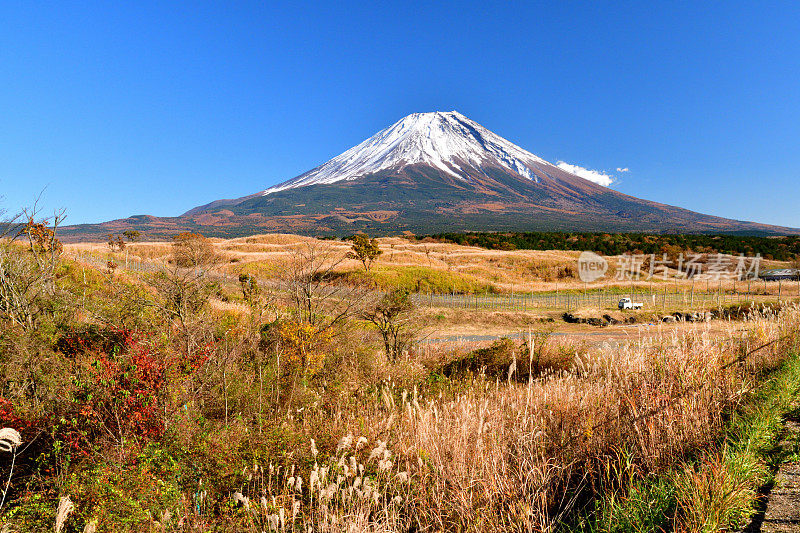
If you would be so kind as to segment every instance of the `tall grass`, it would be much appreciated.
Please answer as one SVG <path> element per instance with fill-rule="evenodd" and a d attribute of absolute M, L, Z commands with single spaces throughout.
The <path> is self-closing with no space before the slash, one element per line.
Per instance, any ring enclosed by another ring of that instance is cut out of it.
<path fill-rule="evenodd" d="M 750 455 L 702 455 L 699 450 L 715 448 L 723 435 L 724 424 L 763 373 L 779 366 L 797 345 L 798 309 L 786 309 L 776 318 L 752 317 L 745 328 L 716 339 L 701 327 L 689 334 L 622 346 L 609 346 L 576 361 L 568 371 L 556 372 L 524 383 L 495 379 L 479 380 L 453 397 L 427 397 L 416 391 L 402 391 L 387 385 L 379 403 L 333 414 L 336 423 L 326 429 L 342 432 L 358 427 L 368 441 L 383 439 L 391 452 L 393 475 L 409 476 L 402 506 L 393 506 L 394 494 L 388 490 L 380 493 L 369 509 L 324 502 L 311 491 L 300 491 L 305 523 L 329 531 L 331 512 L 341 530 L 371 531 L 440 530 L 465 531 L 549 531 L 579 513 L 586 505 L 615 493 L 642 502 L 639 506 L 607 504 L 604 530 L 621 530 L 616 525 L 626 522 L 656 523 L 671 513 L 690 531 L 708 531 L 742 522 L 751 509 L 753 485 L 763 479 L 764 466 Z M 671 484 L 657 478 L 677 469 L 680 473 Z M 345 479 L 335 490 L 346 490 Z M 300 474 L 306 480 L 312 470 Z"/>
<path fill-rule="evenodd" d="M 734 401 L 724 433 L 707 448 L 689 454 L 670 469 L 631 477 L 630 482 L 608 492 L 595 502 L 593 513 L 585 514 L 581 520 L 572 522 L 570 530 L 605 532 L 659 531 L 668 530 L 706 532 L 740 530 L 747 525 L 754 512 L 759 489 L 771 479 L 770 468 L 775 460 L 774 447 L 782 429 L 782 418 L 793 409 L 800 395 L 800 357 L 792 330 L 795 326 L 790 325 L 789 336 L 782 348 L 789 355 L 777 372 L 761 374 L 771 366 L 750 366 L 750 371 L 761 375 L 756 383 Z M 763 330 L 763 324 L 758 324 L 751 332 L 741 357 L 754 354 L 751 342 L 765 343 L 770 336 Z"/>

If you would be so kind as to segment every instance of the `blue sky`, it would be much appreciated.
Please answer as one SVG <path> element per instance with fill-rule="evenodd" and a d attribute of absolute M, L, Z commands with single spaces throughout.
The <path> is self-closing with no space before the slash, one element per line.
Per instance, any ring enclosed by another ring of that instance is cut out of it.
<path fill-rule="evenodd" d="M 43 206 L 67 208 L 70 223 L 97 222 L 135 214 L 176 215 L 211 200 L 246 195 L 292 177 L 327 160 L 411 112 L 455 109 L 541 157 L 614 174 L 618 191 L 715 215 L 800 227 L 800 4 L 796 2 L 365 2 L 218 2 L 133 2 L 3 2 L 0 11 L 0 205 L 12 211 L 31 202 L 44 189 Z"/>

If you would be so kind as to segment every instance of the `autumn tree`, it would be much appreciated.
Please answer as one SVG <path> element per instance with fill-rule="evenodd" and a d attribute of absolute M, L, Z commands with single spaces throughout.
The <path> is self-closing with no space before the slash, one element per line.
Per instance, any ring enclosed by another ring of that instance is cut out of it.
<path fill-rule="evenodd" d="M 26 329 L 34 329 L 39 318 L 56 313 L 58 306 L 52 306 L 57 290 L 55 281 L 57 268 L 61 265 L 62 244 L 56 234 L 59 226 L 65 217 L 63 212 L 55 213 L 52 218 L 37 221 L 37 209 L 35 205 L 33 209 L 23 211 L 19 216 L 0 224 L 0 316 Z M 28 221 L 20 224 L 19 219 Z"/>
<path fill-rule="evenodd" d="M 208 330 L 203 326 L 210 297 L 218 291 L 218 285 L 210 281 L 201 273 L 196 270 L 183 268 L 174 265 L 144 279 L 146 284 L 154 289 L 144 296 L 141 305 L 155 308 L 163 318 L 175 324 L 182 338 L 186 356 L 192 356 L 199 345 L 208 340 Z"/>
<path fill-rule="evenodd" d="M 317 243 L 312 243 L 294 252 L 291 257 L 284 275 L 283 284 L 288 289 L 289 299 L 287 306 L 296 320 L 311 325 L 318 331 L 328 330 L 342 323 L 348 318 L 357 314 L 356 310 L 363 302 L 363 289 L 353 287 L 337 283 L 336 270 L 346 257 L 335 248 Z"/>
<path fill-rule="evenodd" d="M 291 255 L 281 280 L 283 304 L 277 307 L 285 312 L 277 312 L 277 319 L 264 326 L 261 333 L 266 347 L 275 350 L 279 360 L 287 364 L 283 371 L 287 373 L 288 380 L 283 386 L 290 397 L 301 376 L 308 377 L 312 375 L 324 365 L 326 357 L 333 349 L 331 345 L 334 338 L 341 334 L 351 317 L 360 315 L 365 301 L 366 288 L 339 283 L 337 269 L 347 256 L 335 247 L 315 241 L 298 248 Z"/>
<path fill-rule="evenodd" d="M 364 266 L 365 272 L 369 272 L 371 265 L 382 252 L 378 245 L 377 238 L 370 239 L 366 235 L 358 234 L 352 237 L 353 244 L 350 251 L 348 257 L 359 260 Z"/>
<path fill-rule="evenodd" d="M 193 268 L 211 265 L 216 261 L 217 257 L 212 244 L 207 238 L 200 234 L 188 232 L 177 234 L 173 239 L 173 258 L 177 266 L 183 268 Z"/>
<path fill-rule="evenodd" d="M 107 243 L 110 251 L 121 251 L 125 249 L 126 243 L 122 235 L 109 234 L 107 237 Z"/>
<path fill-rule="evenodd" d="M 141 234 L 139 231 L 135 230 L 126 230 L 123 232 L 123 236 L 130 242 L 138 242 L 141 238 Z"/>

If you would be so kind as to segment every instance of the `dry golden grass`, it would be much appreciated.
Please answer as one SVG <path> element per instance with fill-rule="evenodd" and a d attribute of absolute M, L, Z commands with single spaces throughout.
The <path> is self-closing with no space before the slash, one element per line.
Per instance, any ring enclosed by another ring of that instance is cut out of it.
<path fill-rule="evenodd" d="M 253 516 L 255 532 L 262 524 L 289 523 L 318 531 L 405 531 L 409 529 L 468 531 L 549 531 L 572 510 L 578 498 L 596 496 L 630 481 L 677 467 L 691 453 L 714 445 L 722 431 L 725 413 L 751 388 L 761 372 L 776 367 L 798 343 L 799 309 L 787 308 L 778 317 L 756 316 L 744 324 L 728 324 L 714 335 L 706 324 L 681 332 L 670 330 L 659 336 L 582 351 L 565 369 L 523 382 L 489 379 L 479 380 L 452 395 L 429 395 L 399 388 L 389 380 L 374 403 L 341 406 L 336 413 L 303 413 L 305 423 L 316 438 L 342 437 L 334 453 L 318 456 L 313 440 L 309 444 L 315 466 L 304 471 L 297 465 L 278 473 L 273 466 L 257 466 L 238 499 Z M 765 346 L 740 363 L 735 362 L 742 352 Z M 519 367 L 529 364 L 522 356 L 515 364 Z M 256 502 L 263 493 L 265 500 L 260 507 Z"/>
<path fill-rule="evenodd" d="M 488 284 L 507 292 L 547 292 L 561 290 L 576 291 L 604 289 L 626 289 L 631 287 L 687 294 L 691 292 L 749 290 L 767 295 L 777 295 L 779 290 L 785 297 L 800 297 L 800 284 L 791 282 L 780 284 L 776 283 L 720 281 L 693 280 L 617 280 L 615 271 L 616 257 L 609 258 L 610 269 L 605 279 L 586 285 L 577 278 L 576 269 L 579 252 L 519 250 L 507 251 L 492 250 L 446 243 L 410 241 L 399 237 L 378 238 L 382 252 L 375 264 L 388 268 L 418 266 L 444 272 L 463 274 L 483 284 Z M 340 241 L 323 241 L 310 237 L 286 234 L 268 234 L 227 240 L 211 239 L 220 257 L 219 271 L 232 275 L 245 272 L 261 277 L 275 277 L 286 268 L 293 253 L 310 244 L 327 247 L 344 255 L 349 249 L 349 243 Z M 162 242 L 145 242 L 128 244 L 127 253 L 130 258 L 164 262 L 173 254 L 171 244 Z M 66 254 L 89 253 L 106 256 L 110 252 L 106 243 L 79 243 L 65 245 Z M 337 272 L 357 271 L 362 267 L 357 260 L 347 259 L 337 266 Z M 762 261 L 762 268 L 785 266 L 782 262 Z M 117 258 L 123 258 L 125 253 L 114 253 Z"/>
<path fill-rule="evenodd" d="M 539 312 L 474 310 L 469 310 L 446 308 L 433 308 L 422 307 L 417 310 L 420 323 L 426 326 L 420 330 L 420 337 L 433 339 L 457 336 L 474 336 L 489 335 L 493 336 L 510 335 L 515 335 L 528 330 L 539 331 L 557 331 L 561 332 L 569 328 L 577 329 L 571 325 L 565 323 L 559 318 L 555 319 L 547 315 Z M 582 325 L 580 331 L 586 332 L 595 329 L 591 326 Z"/>
<path fill-rule="evenodd" d="M 246 304 L 235 302 L 225 302 L 216 298 L 208 300 L 210 307 L 215 311 L 225 313 L 232 313 L 238 316 L 250 315 L 250 309 Z"/>
<path fill-rule="evenodd" d="M 424 449 L 426 462 L 414 474 L 434 486 L 425 494 L 436 494 L 437 498 L 425 498 L 421 506 L 434 524 L 444 517 L 463 516 L 462 528 L 475 527 L 474 517 L 485 517 L 495 530 L 512 530 L 524 523 L 524 530 L 546 530 L 554 517 L 571 506 L 564 498 L 566 488 L 588 490 L 601 480 L 608 465 L 622 448 L 632 454 L 641 472 L 664 471 L 691 450 L 703 448 L 719 436 L 724 409 L 750 387 L 750 378 L 738 367 L 725 367 L 739 354 L 732 347 L 741 342 L 754 346 L 796 331 L 797 309 L 776 321 L 757 319 L 744 333 L 733 329 L 716 338 L 699 329 L 686 335 L 671 335 L 592 351 L 569 372 L 520 385 L 493 383 L 486 390 L 474 389 L 451 401 L 412 403 L 398 423 L 397 439 L 411 456 Z M 765 350 L 745 365 L 752 371 L 777 365 L 786 347 Z"/>

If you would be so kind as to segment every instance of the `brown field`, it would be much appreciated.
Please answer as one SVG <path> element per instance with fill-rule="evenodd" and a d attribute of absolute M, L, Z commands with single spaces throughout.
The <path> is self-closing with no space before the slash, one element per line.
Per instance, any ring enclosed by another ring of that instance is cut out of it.
<path fill-rule="evenodd" d="M 420 268 L 447 276 L 459 276 L 478 286 L 490 286 L 505 294 L 565 291 L 627 290 L 631 287 L 681 293 L 687 303 L 693 282 L 688 280 L 619 282 L 612 279 L 605 283 L 583 284 L 574 273 L 579 252 L 570 251 L 502 251 L 434 242 L 415 242 L 402 238 L 378 238 L 381 253 L 373 268 L 385 269 Z M 690 306 L 686 303 L 672 308 L 612 314 L 621 321 L 626 317 L 634 317 L 638 323 L 613 325 L 598 331 L 598 327 L 585 324 L 569 324 L 562 321 L 562 308 L 546 308 L 524 311 L 481 309 L 472 310 L 432 306 L 420 308 L 418 312 L 424 326 L 420 336 L 426 339 L 458 339 L 460 344 L 472 342 L 485 345 L 489 340 L 468 341 L 476 337 L 499 337 L 523 334 L 528 331 L 552 332 L 555 342 L 586 342 L 595 346 L 606 340 L 618 341 L 659 335 L 669 331 L 699 330 L 718 334 L 720 327 L 717 320 L 714 325 L 661 324 L 660 316 L 676 311 L 688 311 Z M 310 245 L 327 247 L 343 257 L 350 249 L 350 242 L 324 240 L 288 234 L 267 234 L 227 240 L 210 239 L 220 259 L 214 269 L 231 281 L 232 290 L 236 290 L 235 280 L 241 272 L 252 273 L 263 279 L 278 279 L 287 268 L 294 253 Z M 125 252 L 110 252 L 106 243 L 81 243 L 64 245 L 67 255 L 86 253 L 99 257 L 113 257 L 122 265 L 126 255 L 129 261 L 140 260 L 166 265 L 171 259 L 172 245 L 164 242 L 141 242 L 127 245 Z M 704 292 L 708 282 L 709 292 L 745 290 L 747 283 L 728 280 L 709 282 L 701 280 L 693 283 L 697 292 Z M 778 294 L 778 282 L 765 283 L 753 281 L 750 289 L 763 301 Z M 248 312 L 247 305 L 211 299 L 215 309 L 243 314 Z M 342 273 L 357 273 L 363 269 L 356 259 L 346 259 L 335 268 Z M 779 289 L 786 300 L 800 295 L 800 284 L 787 282 Z M 591 307 L 571 311 L 575 316 L 598 317 L 605 313 Z M 764 268 L 787 266 L 775 261 L 765 263 Z"/>
<path fill-rule="evenodd" d="M 628 281 L 615 279 L 615 268 L 618 258 L 609 256 L 610 269 L 604 280 L 586 284 L 577 277 L 577 251 L 544 251 L 524 250 L 502 251 L 434 242 L 417 242 L 397 237 L 377 239 L 382 252 L 374 266 L 390 269 L 401 267 L 424 267 L 438 272 L 464 275 L 508 293 L 552 292 L 557 290 L 590 291 L 602 288 L 649 288 L 685 291 L 694 286 L 696 291 L 718 291 L 745 290 L 746 282 L 674 279 L 666 281 L 659 278 Z M 220 259 L 217 270 L 233 275 L 249 270 L 268 277 L 277 275 L 293 252 L 311 243 L 333 248 L 344 254 L 349 250 L 349 242 L 326 240 L 287 234 L 269 234 L 228 240 L 211 239 Z M 127 245 L 128 258 L 164 262 L 168 260 L 172 249 L 168 242 L 144 242 Z M 111 254 L 106 243 L 76 243 L 64 245 L 68 255 L 86 251 L 101 257 L 112 255 L 118 259 L 124 259 L 124 254 L 118 253 Z M 777 294 L 778 282 L 771 282 L 766 284 L 753 282 L 750 290 L 768 294 Z M 355 260 L 346 260 L 337 267 L 342 272 L 358 271 L 362 265 Z M 787 296 L 798 296 L 800 284 L 788 282 L 781 288 Z M 762 269 L 788 267 L 789 263 L 762 260 Z"/>

